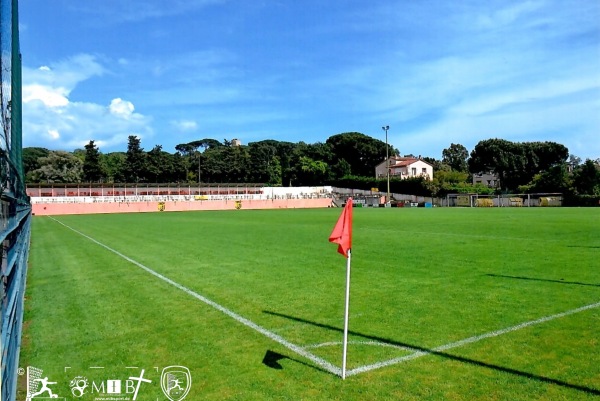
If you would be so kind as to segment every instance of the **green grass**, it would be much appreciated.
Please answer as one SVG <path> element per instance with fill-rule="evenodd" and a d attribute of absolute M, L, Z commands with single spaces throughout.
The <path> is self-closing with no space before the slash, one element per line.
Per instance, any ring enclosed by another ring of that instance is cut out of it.
<path fill-rule="evenodd" d="M 491 338 L 349 377 L 344 381 L 301 356 L 170 285 L 48 217 L 34 217 L 26 306 L 26 326 L 20 366 L 38 366 L 56 382 L 59 395 L 71 397 L 67 382 L 78 374 L 97 380 L 128 377 L 127 365 L 145 368 L 154 383 L 141 386 L 140 395 L 162 400 L 156 367 L 183 365 L 190 369 L 194 382 L 188 400 L 448 400 L 593 399 L 600 395 L 600 308 L 594 308 Z M 453 342 L 600 302 L 600 215 L 598 209 L 540 208 L 494 209 L 355 209 L 348 367 L 352 369 L 413 353 L 399 348 L 375 346 L 358 342 L 376 341 L 428 350 Z M 327 240 L 341 209 L 321 209 L 61 216 L 56 219 L 298 345 L 302 346 L 341 341 L 344 314 L 345 260 Z M 341 344 L 308 350 L 335 365 L 341 366 Z M 284 356 L 281 370 L 269 368 L 261 362 L 268 349 Z M 104 366 L 104 370 L 90 370 L 89 366 Z M 80 399 L 94 399 L 90 393 Z"/>

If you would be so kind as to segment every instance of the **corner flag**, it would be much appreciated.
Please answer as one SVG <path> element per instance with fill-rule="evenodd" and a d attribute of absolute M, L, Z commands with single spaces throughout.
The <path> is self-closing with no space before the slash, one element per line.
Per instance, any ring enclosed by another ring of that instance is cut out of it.
<path fill-rule="evenodd" d="M 347 258 L 350 256 L 348 254 L 352 246 L 352 198 L 348 198 L 345 207 L 334 228 L 329 238 L 329 242 L 331 242 L 339 244 L 338 248 L 338 252 Z"/>
<path fill-rule="evenodd" d="M 345 379 L 346 375 L 347 348 L 348 338 L 349 305 L 350 293 L 350 278 L 352 238 L 352 211 L 353 203 L 352 198 L 347 198 L 345 207 L 334 228 L 329 238 L 329 241 L 338 244 L 338 252 L 347 258 L 346 289 L 344 326 L 343 343 L 342 370 L 342 379 Z"/>

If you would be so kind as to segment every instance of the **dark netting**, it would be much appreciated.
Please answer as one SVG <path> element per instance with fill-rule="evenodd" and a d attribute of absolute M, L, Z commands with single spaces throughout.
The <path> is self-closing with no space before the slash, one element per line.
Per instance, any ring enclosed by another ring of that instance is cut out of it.
<path fill-rule="evenodd" d="M 23 315 L 23 306 L 30 233 L 31 209 L 25 190 L 22 165 L 21 60 L 19 45 L 17 0 L 0 0 L 0 114 L 1 125 L 0 136 L 0 240 L 2 244 L 1 274 L 0 281 L 0 299 L 2 311 L 1 331 L 1 399 L 9 401 L 15 400 Z"/>

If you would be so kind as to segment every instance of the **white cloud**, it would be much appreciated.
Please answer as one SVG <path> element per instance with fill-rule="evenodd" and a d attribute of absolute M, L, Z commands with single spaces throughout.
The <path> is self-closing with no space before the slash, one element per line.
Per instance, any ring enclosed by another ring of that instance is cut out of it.
<path fill-rule="evenodd" d="M 97 57 L 87 54 L 79 54 L 49 65 L 45 65 L 35 69 L 23 65 L 23 87 L 32 84 L 43 85 L 53 87 L 64 87 L 70 92 L 81 82 L 96 76 L 102 76 L 108 71 L 97 61 Z"/>
<path fill-rule="evenodd" d="M 51 129 L 49 130 L 48 131 L 48 135 L 49 135 L 51 139 L 55 140 L 60 138 L 60 133 L 55 129 Z"/>
<path fill-rule="evenodd" d="M 175 121 L 172 121 L 171 124 L 174 127 L 178 130 L 184 132 L 192 132 L 197 130 L 198 126 L 197 122 L 196 121 L 188 120 L 179 120 Z"/>
<path fill-rule="evenodd" d="M 135 112 L 135 108 L 132 102 L 116 97 L 107 105 L 102 105 L 90 100 L 73 99 L 73 93 L 79 84 L 94 77 L 103 75 L 107 70 L 93 56 L 84 54 L 72 57 L 62 61 L 35 69 L 23 66 L 23 145 L 44 147 L 54 150 L 70 150 L 81 148 L 91 140 L 95 140 L 99 146 L 124 148 L 129 135 L 136 135 L 140 137 L 151 137 L 153 133 L 150 117 Z"/>
<path fill-rule="evenodd" d="M 112 114 L 119 117 L 127 119 L 132 116 L 134 110 L 134 106 L 131 102 L 122 100 L 121 98 L 114 98 L 111 102 L 109 109 Z"/>
<path fill-rule="evenodd" d="M 53 87 L 36 84 L 32 84 L 23 86 L 22 93 L 23 98 L 22 99 L 23 103 L 28 103 L 34 101 L 40 101 L 49 107 L 59 107 L 68 105 L 69 101 L 67 97 L 70 91 L 63 87 Z"/>

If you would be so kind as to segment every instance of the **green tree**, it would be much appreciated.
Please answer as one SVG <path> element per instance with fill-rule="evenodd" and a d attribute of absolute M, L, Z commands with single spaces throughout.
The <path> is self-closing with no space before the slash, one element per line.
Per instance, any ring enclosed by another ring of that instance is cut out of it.
<path fill-rule="evenodd" d="M 312 144 L 307 144 L 301 141 L 294 151 L 294 173 L 296 180 L 296 185 L 322 185 L 331 180 L 334 170 L 328 167 L 333 163 L 334 156 L 329 145 L 319 142 Z M 344 167 L 343 163 L 339 162 L 338 167 Z"/>
<path fill-rule="evenodd" d="M 183 162 L 183 166 L 185 171 L 185 180 L 190 181 L 189 177 L 191 168 L 193 164 L 192 159 L 194 153 L 199 145 L 194 145 L 190 143 L 182 143 L 184 144 L 179 144 L 175 146 L 175 148 L 181 156 L 181 161 Z"/>
<path fill-rule="evenodd" d="M 519 186 L 529 184 L 535 175 L 545 171 L 554 166 L 565 162 L 568 157 L 568 150 L 565 146 L 552 142 L 536 142 L 516 143 L 499 139 L 490 139 L 479 142 L 475 147 L 468 162 L 469 170 L 472 174 L 493 172 L 499 177 L 502 190 L 514 190 Z"/>
<path fill-rule="evenodd" d="M 279 159 L 281 167 L 281 181 L 283 186 L 291 186 L 293 177 L 292 155 L 294 154 L 295 150 L 298 145 L 294 143 L 290 142 L 278 142 L 276 146 Z"/>
<path fill-rule="evenodd" d="M 40 167 L 32 172 L 32 178 L 35 182 L 58 183 L 80 183 L 83 175 L 83 161 L 71 153 L 63 151 L 50 151 L 48 156 L 39 158 Z"/>
<path fill-rule="evenodd" d="M 161 172 L 159 176 L 159 182 L 178 182 L 181 175 L 181 171 L 184 171 L 178 165 L 176 155 L 165 151 L 161 150 L 162 165 Z"/>
<path fill-rule="evenodd" d="M 204 154 L 203 161 L 202 169 L 204 173 L 203 182 L 225 182 L 226 172 L 227 166 L 224 157 L 225 147 L 220 147 L 206 150 Z"/>
<path fill-rule="evenodd" d="M 86 153 L 87 152 L 83 149 L 78 148 L 78 149 L 73 150 L 72 154 L 78 158 L 83 162 L 85 159 Z"/>
<path fill-rule="evenodd" d="M 224 146 L 222 143 L 217 140 L 209 138 L 204 138 L 204 139 L 193 141 L 186 144 L 190 146 L 194 149 L 201 147 L 205 150 L 211 148 L 215 148 L 219 147 Z"/>
<path fill-rule="evenodd" d="M 375 167 L 385 159 L 386 151 L 386 143 L 358 132 L 350 132 L 335 135 L 328 138 L 326 143 L 330 148 L 332 155 L 332 165 L 335 165 L 339 160 L 344 159 L 350 166 L 351 174 L 357 176 L 364 176 L 371 177 L 375 175 Z M 392 156 L 398 152 L 392 146 L 388 145 L 388 155 Z"/>
<path fill-rule="evenodd" d="M 530 184 L 518 187 L 520 192 L 539 193 L 567 193 L 571 191 L 571 179 L 570 179 L 566 163 L 562 163 L 551 167 L 547 170 L 535 175 L 534 176 Z"/>
<path fill-rule="evenodd" d="M 466 172 L 459 171 L 451 169 L 445 170 L 440 170 L 435 173 L 433 180 L 441 184 L 456 184 L 463 183 L 467 182 L 469 178 L 469 174 Z"/>
<path fill-rule="evenodd" d="M 167 159 L 164 154 L 162 150 L 162 145 L 155 145 L 155 147 L 147 153 L 147 163 L 148 179 L 156 183 L 167 181 L 164 178 L 167 176 L 166 171 L 168 168 L 167 163 Z"/>
<path fill-rule="evenodd" d="M 338 161 L 332 167 L 332 179 L 335 179 L 351 175 L 351 167 L 349 163 L 344 159 L 342 158 L 343 159 L 338 159 Z"/>
<path fill-rule="evenodd" d="M 214 149 L 225 146 L 217 140 L 209 138 L 205 138 L 203 139 L 197 140 L 186 143 L 176 145 L 175 149 L 181 154 L 184 161 L 184 166 L 186 171 L 185 175 L 189 181 L 198 181 L 202 180 L 210 183 L 211 178 L 209 174 L 202 177 L 203 164 L 202 155 L 207 149 Z M 203 149 L 203 151 L 198 151 L 199 147 Z M 231 146 L 231 142 L 228 142 L 228 146 Z"/>
<path fill-rule="evenodd" d="M 299 178 L 300 181 L 300 185 L 322 185 L 327 178 L 328 164 L 321 160 L 315 160 L 309 157 L 305 156 L 301 156 L 299 161 L 300 165 L 300 169 L 302 173 Z"/>
<path fill-rule="evenodd" d="M 443 150 L 442 155 L 442 162 L 450 166 L 453 170 L 461 172 L 468 172 L 468 166 L 467 161 L 469 154 L 467 148 L 460 144 L 451 143 L 450 147 Z"/>
<path fill-rule="evenodd" d="M 582 163 L 582 159 L 576 155 L 570 154 L 568 164 L 569 164 L 574 168 L 578 166 Z"/>
<path fill-rule="evenodd" d="M 250 159 L 247 146 L 232 146 L 224 148 L 224 155 L 226 164 L 225 173 L 226 182 L 233 183 L 238 182 L 242 183 L 247 182 L 247 174 L 250 167 Z"/>
<path fill-rule="evenodd" d="M 147 164 L 146 155 L 140 145 L 141 141 L 138 137 L 133 135 L 128 137 L 128 145 L 124 167 L 124 174 L 127 182 L 143 182 L 146 180 L 147 170 Z"/>
<path fill-rule="evenodd" d="M 223 146 L 219 141 L 212 139 L 208 138 L 204 138 L 204 139 L 190 143 L 198 148 L 202 148 L 203 150 L 202 152 L 198 151 L 197 153 L 198 163 L 198 182 L 201 182 L 202 156 L 203 152 L 206 152 L 207 149 L 213 148 L 217 148 Z"/>
<path fill-rule="evenodd" d="M 573 188 L 576 193 L 580 195 L 600 195 L 600 166 L 590 159 L 585 159 L 587 160 L 573 172 L 573 179 L 572 177 Z"/>
<path fill-rule="evenodd" d="M 39 158 L 46 157 L 51 153 L 48 149 L 39 147 L 27 147 L 22 149 L 22 155 L 23 169 L 25 176 L 25 180 L 29 183 L 36 182 L 32 176 L 32 172 L 40 168 Z"/>
<path fill-rule="evenodd" d="M 248 176 L 249 180 L 256 183 L 266 183 L 272 185 L 281 185 L 281 165 L 277 153 L 277 149 L 274 143 L 276 141 L 261 141 L 249 143 L 248 149 L 250 160 L 250 168 Z"/>
<path fill-rule="evenodd" d="M 101 160 L 102 168 L 106 175 L 107 182 L 125 182 L 125 176 L 124 169 L 126 158 L 126 154 L 123 152 L 113 152 L 105 154 L 101 154 Z"/>
<path fill-rule="evenodd" d="M 220 147 L 209 148 L 205 151 L 202 157 L 202 166 L 203 182 L 209 182 L 238 183 L 248 182 L 250 166 L 250 158 L 247 146 L 218 146 Z"/>
<path fill-rule="evenodd" d="M 99 150 L 92 139 L 85 147 L 85 155 L 83 163 L 83 177 L 85 181 L 90 182 L 100 182 L 104 177 L 104 173 L 102 169 L 101 159 L 101 155 Z"/>
<path fill-rule="evenodd" d="M 274 157 L 267 167 L 267 175 L 268 179 L 266 184 L 276 186 L 282 186 L 282 168 L 278 157 Z"/>
<path fill-rule="evenodd" d="M 186 175 L 185 161 L 183 157 L 178 151 L 173 154 L 169 154 L 171 162 L 172 167 L 172 171 L 170 172 L 169 181 L 172 182 L 184 182 L 187 180 Z"/>

